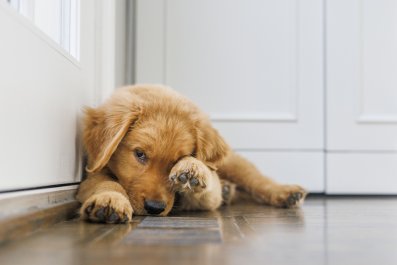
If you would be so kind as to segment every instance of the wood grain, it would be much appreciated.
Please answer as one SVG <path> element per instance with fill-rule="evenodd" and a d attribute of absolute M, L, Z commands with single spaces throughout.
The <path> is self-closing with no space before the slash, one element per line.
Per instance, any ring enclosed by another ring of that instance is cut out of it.
<path fill-rule="evenodd" d="M 132 223 L 124 225 L 107 225 L 88 223 L 73 220 L 59 223 L 41 231 L 23 240 L 12 241 L 0 248 L 0 264 L 4 265 L 13 264 L 45 265 L 49 264 L 66 265 L 72 264 L 103 265 L 115 264 L 119 265 L 136 263 L 152 265 L 205 264 L 229 264 L 336 265 L 344 264 L 353 265 L 366 265 L 372 264 L 393 265 L 397 264 L 397 197 L 335 197 L 317 197 L 308 199 L 302 209 L 277 209 L 256 204 L 240 204 L 229 207 L 224 207 L 215 212 L 185 212 L 162 218 L 156 217 L 134 217 Z"/>
<path fill-rule="evenodd" d="M 76 215 L 79 204 L 76 200 L 75 202 L 70 202 L 46 209 L 39 210 L 28 214 L 22 215 L 1 221 L 0 224 L 0 245 L 23 238 L 39 230 L 44 228 L 49 227 L 61 221 L 67 220 L 72 218 Z"/>

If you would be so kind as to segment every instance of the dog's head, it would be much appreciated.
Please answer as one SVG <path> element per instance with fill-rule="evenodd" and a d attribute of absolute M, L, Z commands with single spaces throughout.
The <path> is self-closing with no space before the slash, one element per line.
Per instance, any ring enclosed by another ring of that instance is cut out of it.
<path fill-rule="evenodd" d="M 209 121 L 198 109 L 193 103 L 170 89 L 157 86 L 134 86 L 120 89 L 104 104 L 95 109 L 91 108 L 86 109 L 84 136 L 84 142 L 88 157 L 87 172 L 110 174 L 123 186 L 128 195 L 135 214 L 142 215 L 149 213 L 145 209 L 145 203 L 157 206 L 161 215 L 167 215 L 172 208 L 175 195 L 169 180 L 169 173 L 176 162 L 184 156 L 194 156 L 212 168 L 216 168 L 228 151 L 228 147 L 218 133 L 211 125 Z"/>

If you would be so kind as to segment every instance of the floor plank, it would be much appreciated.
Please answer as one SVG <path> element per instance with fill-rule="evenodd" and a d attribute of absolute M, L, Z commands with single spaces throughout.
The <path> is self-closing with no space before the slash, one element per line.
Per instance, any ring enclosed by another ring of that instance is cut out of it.
<path fill-rule="evenodd" d="M 25 239 L 9 243 L 0 247 L 0 265 L 14 264 L 44 265 L 49 264 L 65 265 L 74 264 L 130 264 L 134 263 L 145 264 L 190 264 L 284 264 L 325 265 L 342 264 L 354 265 L 379 264 L 386 265 L 397 264 L 397 197 L 327 197 L 309 198 L 302 209 L 277 209 L 255 204 L 241 204 L 223 208 L 215 212 L 182 212 L 169 217 L 134 217 L 133 222 L 127 225 L 106 225 L 87 223 L 76 220 L 60 223 L 35 234 Z"/>

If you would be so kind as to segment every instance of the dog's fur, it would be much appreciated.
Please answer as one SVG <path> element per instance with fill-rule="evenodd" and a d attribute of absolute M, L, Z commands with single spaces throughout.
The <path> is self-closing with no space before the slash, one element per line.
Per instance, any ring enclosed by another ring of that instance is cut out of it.
<path fill-rule="evenodd" d="M 82 204 L 80 213 L 83 218 L 93 221 L 109 223 L 128 222 L 135 215 L 149 215 L 146 203 L 153 202 L 155 207 L 161 206 L 163 210 L 155 211 L 157 215 L 166 216 L 174 207 L 183 210 L 215 210 L 223 203 L 227 204 L 237 199 L 238 189 L 243 191 L 259 202 L 278 207 L 295 207 L 303 202 L 306 192 L 300 186 L 280 185 L 264 176 L 249 162 L 232 151 L 225 141 L 211 125 L 209 120 L 191 101 L 169 88 L 155 85 L 137 85 L 118 89 L 108 101 L 96 108 L 87 108 L 85 114 L 83 139 L 88 157 L 88 178 L 81 183 L 77 197 Z"/>

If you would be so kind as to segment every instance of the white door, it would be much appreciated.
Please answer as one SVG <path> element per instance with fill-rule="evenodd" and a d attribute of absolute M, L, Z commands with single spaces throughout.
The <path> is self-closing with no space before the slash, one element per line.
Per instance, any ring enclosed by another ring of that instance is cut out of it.
<path fill-rule="evenodd" d="M 95 0 L 47 1 L 43 0 L 29 1 L 0 1 L 0 127 L 0 191 L 79 182 L 81 173 L 81 152 L 76 134 L 77 128 L 77 118 L 84 104 L 93 104 L 95 97 L 95 63 Z M 65 21 L 65 14 L 69 16 Z"/>
<path fill-rule="evenodd" d="M 348 1 L 334 0 L 327 2 L 327 52 L 327 147 L 329 151 L 327 155 L 327 193 L 397 193 L 397 15 L 397 2 L 393 0 L 354 0 Z"/>
<path fill-rule="evenodd" d="M 323 192 L 324 188 L 323 76 L 323 1 L 303 0 L 299 1 L 261 0 L 215 0 L 189 1 L 179 0 L 157 1 L 142 0 L 137 2 L 136 63 L 136 82 L 145 82 L 166 83 L 192 99 L 210 115 L 215 125 L 234 148 L 252 161 L 265 173 L 284 183 L 299 183 L 314 192 Z"/>

